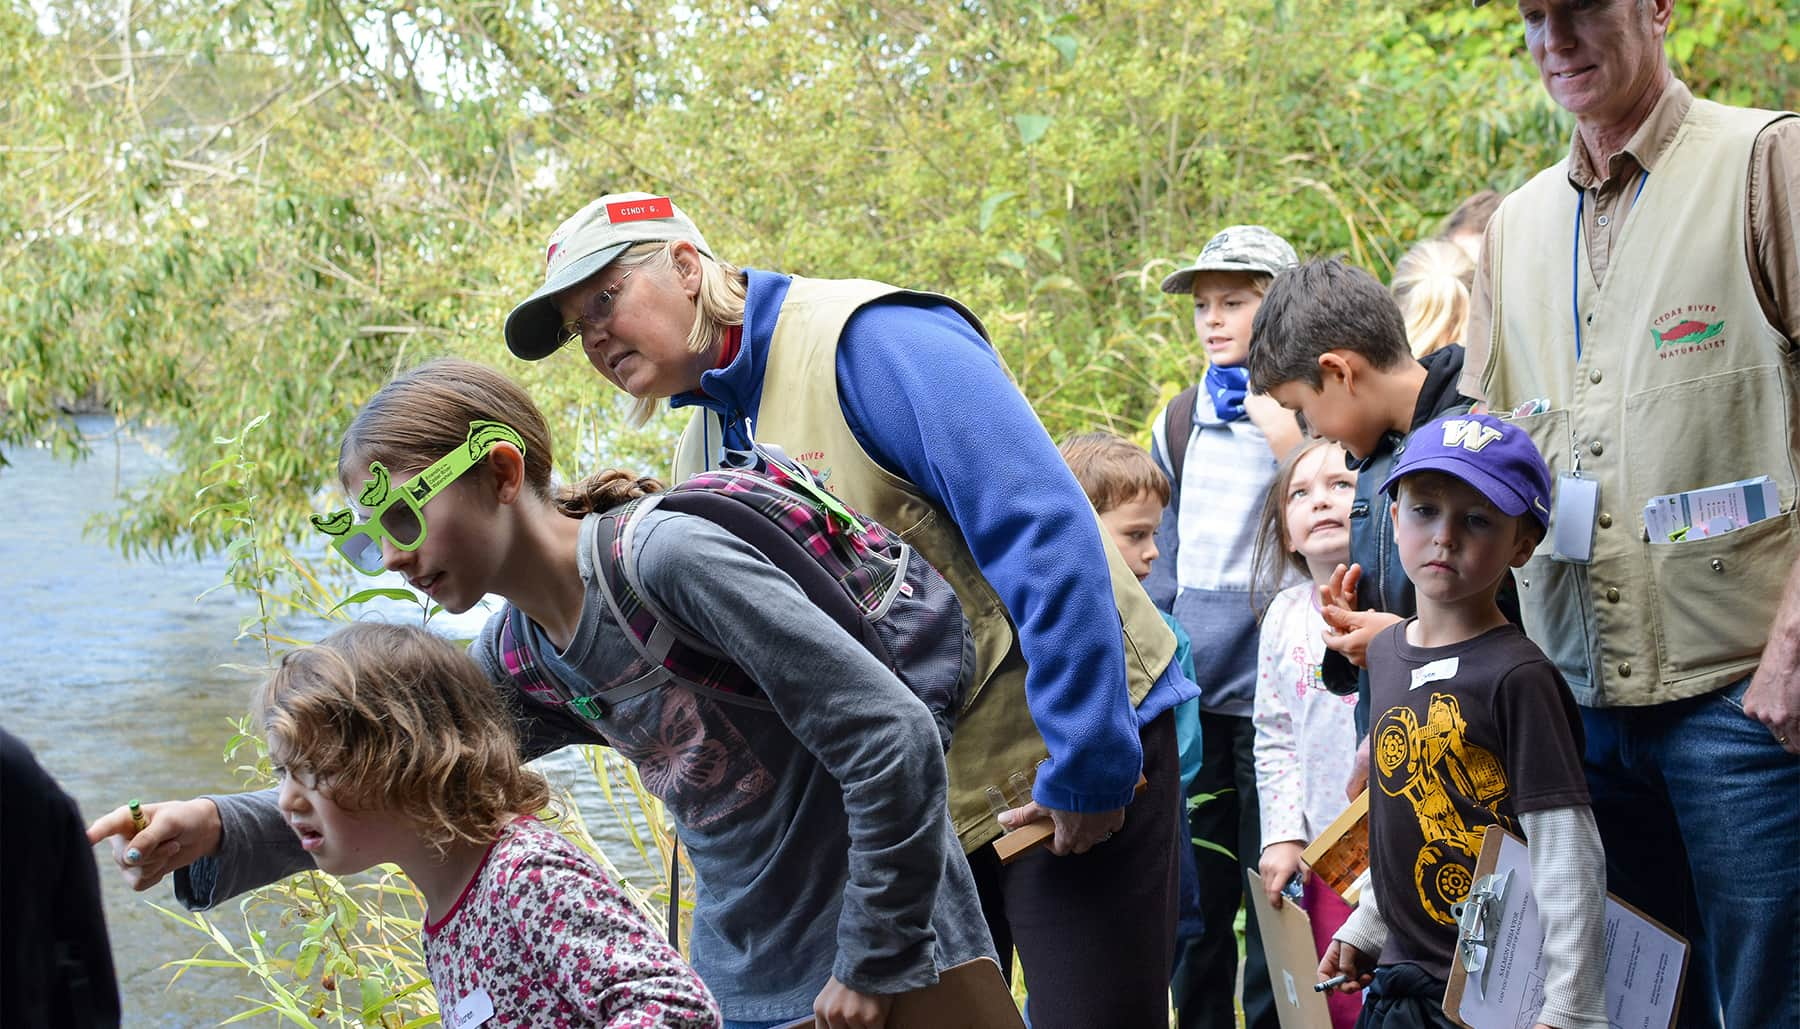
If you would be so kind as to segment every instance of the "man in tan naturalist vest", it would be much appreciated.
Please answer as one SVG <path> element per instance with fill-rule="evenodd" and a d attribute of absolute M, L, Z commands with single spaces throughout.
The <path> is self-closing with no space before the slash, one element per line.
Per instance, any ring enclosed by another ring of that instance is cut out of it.
<path fill-rule="evenodd" d="M 1610 888 L 1687 935 L 1694 945 L 1681 1025 L 1800 1025 L 1800 624 L 1796 488 L 1800 473 L 1800 355 L 1800 117 L 1698 101 L 1670 72 L 1663 47 L 1673 0 L 1519 0 L 1527 43 L 1547 92 L 1577 120 L 1569 156 L 1509 196 L 1489 226 L 1475 283 L 1463 391 L 1526 426 L 1558 477 L 1551 536 L 1519 575 L 1526 630 L 1557 662 L 1581 702 L 1592 804 L 1606 848 Z M 1725 519 L 1689 512 L 1684 534 L 1645 514 L 1651 498 L 1767 475 L 1776 501 Z"/>

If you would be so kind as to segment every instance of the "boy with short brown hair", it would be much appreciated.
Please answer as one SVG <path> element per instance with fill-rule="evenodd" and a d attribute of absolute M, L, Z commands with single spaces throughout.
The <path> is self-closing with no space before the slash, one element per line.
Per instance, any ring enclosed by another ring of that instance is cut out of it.
<path fill-rule="evenodd" d="M 1413 357 L 1400 311 L 1390 292 L 1368 272 L 1331 257 L 1307 262 L 1275 281 L 1257 314 L 1248 366 L 1251 387 L 1298 413 L 1312 432 L 1342 444 L 1351 455 L 1346 464 L 1360 476 L 1350 518 L 1352 565 L 1326 590 L 1324 616 L 1332 631 L 1321 673 L 1328 688 L 1339 694 L 1358 693 L 1356 720 L 1359 736 L 1368 734 L 1368 679 L 1361 667 L 1366 646 L 1376 633 L 1416 610 L 1414 590 L 1392 545 L 1393 525 L 1378 489 L 1410 431 L 1446 413 L 1467 411 L 1473 402 L 1456 390 L 1465 355 L 1461 345 L 1449 345 L 1420 359 Z M 1509 576 L 1501 592 L 1501 608 L 1517 623 L 1517 597 Z"/>

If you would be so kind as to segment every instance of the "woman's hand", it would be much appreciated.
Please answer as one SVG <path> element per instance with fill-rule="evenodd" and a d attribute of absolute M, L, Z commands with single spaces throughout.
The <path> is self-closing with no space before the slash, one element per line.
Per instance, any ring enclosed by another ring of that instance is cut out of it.
<path fill-rule="evenodd" d="M 883 1029 L 893 1002 L 893 996 L 861 993 L 846 986 L 833 975 L 814 1002 L 815 1025 L 829 1029 Z"/>
<path fill-rule="evenodd" d="M 1282 890 L 1295 875 L 1306 868 L 1302 855 L 1304 848 L 1301 842 L 1291 840 L 1273 843 L 1263 849 L 1259 864 L 1259 868 L 1266 896 L 1272 907 L 1279 909 L 1284 901 Z"/>
<path fill-rule="evenodd" d="M 1334 988 L 1341 993 L 1360 992 L 1372 982 L 1372 963 L 1356 948 L 1335 938 L 1328 947 L 1318 967 L 1319 982 L 1323 982 L 1341 975 L 1348 977 Z"/>
<path fill-rule="evenodd" d="M 1044 807 L 1031 800 L 1020 807 L 1001 812 L 997 819 L 1009 832 L 1047 817 L 1053 820 L 1055 828 L 1054 835 L 1046 847 L 1057 856 L 1085 853 L 1109 839 L 1124 826 L 1125 809 L 1093 813 L 1070 812 Z"/>
<path fill-rule="evenodd" d="M 86 831 L 91 846 L 111 838 L 114 859 L 127 883 L 136 891 L 144 891 L 154 886 L 168 874 L 201 858 L 216 855 L 221 837 L 221 825 L 216 804 L 203 798 L 188 801 L 155 803 L 140 806 L 148 824 L 141 832 L 135 829 L 129 809 L 122 806 L 96 820 Z"/>

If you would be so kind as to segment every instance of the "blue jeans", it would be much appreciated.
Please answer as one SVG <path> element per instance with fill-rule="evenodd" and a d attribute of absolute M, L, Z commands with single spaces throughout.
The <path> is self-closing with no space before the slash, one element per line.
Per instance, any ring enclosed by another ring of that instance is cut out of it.
<path fill-rule="evenodd" d="M 1681 1027 L 1720 1027 L 1732 1027 L 1800 1025 L 1800 793 L 1800 759 L 1778 746 L 1768 728 L 1742 713 L 1748 678 L 1713 693 L 1648 707 L 1581 709 L 1586 735 L 1584 760 L 1596 819 L 1606 851 L 1609 889 L 1689 939 L 1692 946 Z"/>
<path fill-rule="evenodd" d="M 724 1020 L 722 1024 L 723 1029 L 776 1029 L 780 1027 L 789 1025 L 807 1016 L 803 1015 L 797 1015 L 791 1018 L 762 1021 L 748 1021 Z"/>

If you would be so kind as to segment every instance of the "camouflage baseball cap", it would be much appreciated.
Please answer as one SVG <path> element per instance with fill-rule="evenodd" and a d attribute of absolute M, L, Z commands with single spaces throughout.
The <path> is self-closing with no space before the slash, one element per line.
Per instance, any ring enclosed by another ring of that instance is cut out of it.
<path fill-rule="evenodd" d="M 1258 225 L 1239 225 L 1224 229 L 1210 239 L 1191 265 L 1168 276 L 1161 284 L 1162 292 L 1175 294 L 1191 293 L 1194 277 L 1201 272 L 1245 272 L 1275 275 L 1298 265 L 1297 253 L 1288 242 L 1268 228 Z"/>

